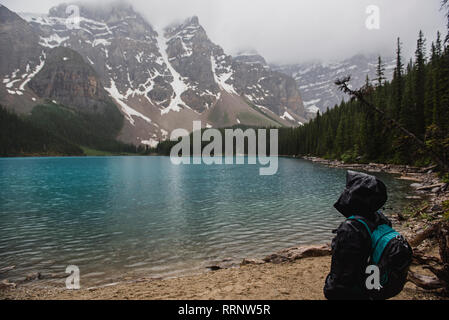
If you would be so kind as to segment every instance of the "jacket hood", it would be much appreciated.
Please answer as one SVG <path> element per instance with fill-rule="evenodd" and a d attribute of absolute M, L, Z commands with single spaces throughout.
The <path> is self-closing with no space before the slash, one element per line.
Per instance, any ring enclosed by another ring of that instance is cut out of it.
<path fill-rule="evenodd" d="M 367 174 L 348 170 L 346 180 L 346 187 L 338 200 L 334 205 L 337 210 L 347 218 L 351 216 L 356 215 L 368 218 L 372 218 L 377 211 L 383 207 L 387 200 L 387 189 L 384 183 L 375 177 Z"/>

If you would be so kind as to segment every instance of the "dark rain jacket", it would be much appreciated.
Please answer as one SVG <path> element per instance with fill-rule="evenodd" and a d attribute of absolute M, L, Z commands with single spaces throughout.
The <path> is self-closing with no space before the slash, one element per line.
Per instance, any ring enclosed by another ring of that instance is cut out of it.
<path fill-rule="evenodd" d="M 325 281 L 324 292 L 325 297 L 330 300 L 358 300 L 370 299 L 369 293 L 366 288 L 365 283 L 367 276 L 365 273 L 371 251 L 371 238 L 366 228 L 361 222 L 354 220 L 347 220 L 340 225 L 338 229 L 333 231 L 336 235 L 332 242 L 332 259 L 331 270 Z M 347 218 L 354 216 L 361 217 L 373 231 L 378 225 L 387 224 L 391 226 L 391 222 L 382 214 L 378 211 L 383 207 L 387 200 L 387 190 L 385 184 L 373 176 L 348 170 L 346 188 L 334 206 L 337 210 Z"/>

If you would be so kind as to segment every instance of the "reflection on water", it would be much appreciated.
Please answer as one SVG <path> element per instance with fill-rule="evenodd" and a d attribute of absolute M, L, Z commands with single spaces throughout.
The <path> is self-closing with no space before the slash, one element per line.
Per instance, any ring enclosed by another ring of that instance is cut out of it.
<path fill-rule="evenodd" d="M 254 165 L 174 166 L 166 157 L 93 157 L 89 158 L 50 158 L 0 159 L 0 268 L 15 265 L 15 270 L 8 272 L 8 278 L 13 280 L 30 272 L 63 273 L 68 265 L 79 265 L 83 285 L 105 283 L 128 273 L 151 276 L 164 276 L 190 272 L 203 268 L 209 261 L 229 258 L 238 260 L 246 257 L 260 257 L 280 249 L 294 245 L 327 242 L 332 238 L 331 231 L 342 221 L 342 217 L 331 207 L 344 187 L 346 171 L 326 167 L 301 160 L 280 158 L 278 174 L 271 176 L 259 176 L 259 167 Z M 408 188 L 408 183 L 380 174 L 390 190 L 389 207 L 398 205 Z"/>

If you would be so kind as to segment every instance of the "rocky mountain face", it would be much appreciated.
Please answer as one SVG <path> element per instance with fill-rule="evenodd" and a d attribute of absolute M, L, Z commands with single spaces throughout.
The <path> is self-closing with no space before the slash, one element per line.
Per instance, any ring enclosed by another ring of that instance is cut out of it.
<path fill-rule="evenodd" d="M 105 7 L 78 6 L 80 13 L 79 25 L 73 24 L 70 8 L 66 3 L 52 8 L 48 15 L 21 14 L 22 19 L 4 7 L 0 8 L 2 18 L 0 22 L 0 38 L 2 59 L 0 74 L 3 80 L 0 92 L 0 102 L 20 112 L 28 112 L 41 99 L 53 99 L 65 105 L 88 111 L 101 110 L 101 102 L 108 96 L 114 101 L 126 120 L 119 138 L 122 142 L 155 146 L 159 140 L 166 139 L 170 131 L 176 128 L 192 129 L 192 120 L 202 120 L 204 127 L 219 127 L 239 124 L 297 126 L 308 120 L 299 91 L 293 78 L 270 68 L 262 57 L 253 61 L 227 56 L 221 47 L 212 42 L 196 17 L 189 18 L 182 23 L 170 26 L 158 31 L 127 4 L 120 3 Z M 17 33 L 22 35 L 22 40 L 13 40 Z M 8 41 L 13 41 L 14 45 L 6 49 Z M 12 64 L 9 57 L 18 57 Z M 24 109 L 18 105 L 28 105 Z"/>
<path fill-rule="evenodd" d="M 34 76 L 28 84 L 28 87 L 40 97 L 56 101 L 64 105 L 80 111 L 89 113 L 104 112 L 106 107 L 110 103 L 110 99 L 102 84 L 93 68 L 87 64 L 77 52 L 65 47 L 57 47 L 50 50 L 46 56 L 46 62 L 41 71 Z"/>
<path fill-rule="evenodd" d="M 376 76 L 376 70 L 378 62 L 378 56 L 371 56 L 357 55 L 347 60 L 330 63 L 310 63 L 276 66 L 272 66 L 272 68 L 289 75 L 295 79 L 298 88 L 304 100 L 304 104 L 309 116 L 316 115 L 317 111 L 325 112 L 327 108 L 332 108 L 348 97 L 340 91 L 333 82 L 337 79 L 351 74 L 351 85 L 355 88 L 360 88 L 365 84 L 367 75 L 372 81 Z M 395 58 L 382 58 L 385 65 L 385 77 L 389 80 L 392 78 L 395 66 Z"/>
<path fill-rule="evenodd" d="M 39 36 L 34 32 L 32 27 L 15 13 L 0 4 L 0 104 L 7 106 L 13 106 L 17 112 L 30 112 L 38 97 L 27 89 L 27 85 L 34 75 L 38 73 L 43 66 L 45 58 L 45 50 L 39 44 Z"/>
<path fill-rule="evenodd" d="M 233 66 L 235 71 L 234 84 L 235 88 L 257 106 L 262 106 L 267 107 L 283 118 L 289 120 L 294 121 L 292 115 L 304 114 L 305 110 L 303 104 L 299 91 L 293 78 L 283 73 L 273 71 L 266 63 L 263 57 L 257 55 L 239 55 L 233 59 Z"/>
<path fill-rule="evenodd" d="M 0 4 L 0 47 L 2 59 L 0 59 L 0 74 L 5 75 L 11 75 L 11 73 L 21 68 L 26 69 L 26 67 L 30 68 L 30 64 L 33 65 L 39 63 L 39 57 L 43 50 L 38 46 L 39 38 L 33 31 L 32 27 L 25 21 L 16 14 L 12 12 Z"/>

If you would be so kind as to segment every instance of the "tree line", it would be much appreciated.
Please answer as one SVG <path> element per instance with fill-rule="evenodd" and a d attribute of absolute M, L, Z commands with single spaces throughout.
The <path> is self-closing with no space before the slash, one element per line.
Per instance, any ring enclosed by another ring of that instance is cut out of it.
<path fill-rule="evenodd" d="M 85 148 L 93 150 L 115 153 L 143 153 L 147 149 L 143 146 L 138 147 L 120 142 L 116 139 L 123 125 L 123 118 L 118 109 L 111 103 L 103 114 L 88 114 L 76 111 L 50 102 L 48 103 L 35 106 L 29 115 L 18 115 L 0 106 L 0 157 L 17 156 L 76 156 L 85 155 Z"/>

